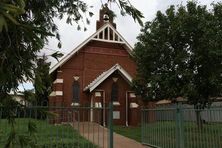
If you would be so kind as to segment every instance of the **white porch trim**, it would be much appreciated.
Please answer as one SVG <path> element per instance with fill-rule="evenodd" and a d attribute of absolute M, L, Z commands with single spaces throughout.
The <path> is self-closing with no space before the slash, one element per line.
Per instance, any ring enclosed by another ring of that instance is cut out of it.
<path fill-rule="evenodd" d="M 106 79 L 113 73 L 117 70 L 120 72 L 127 81 L 129 83 L 133 82 L 132 81 L 132 78 L 118 63 L 116 64 L 108 70 L 104 72 L 100 75 L 87 86 L 84 88 L 84 92 L 85 91 L 89 90 L 91 92 L 100 84 Z"/>

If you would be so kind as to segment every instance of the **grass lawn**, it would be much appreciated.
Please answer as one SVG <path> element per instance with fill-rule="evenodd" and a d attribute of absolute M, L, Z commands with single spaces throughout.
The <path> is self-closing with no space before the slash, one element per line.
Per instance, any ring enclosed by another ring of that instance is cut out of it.
<path fill-rule="evenodd" d="M 114 126 L 114 132 L 115 132 L 124 136 L 135 140 L 139 142 L 141 142 L 141 127 L 134 127 L 118 126 Z"/>
<path fill-rule="evenodd" d="M 54 147 L 58 148 L 63 147 L 68 148 L 77 147 L 81 148 L 82 147 L 96 147 L 96 146 L 78 134 L 76 130 L 74 130 L 72 126 L 67 124 L 68 125 L 56 125 L 50 124 L 46 121 L 43 120 L 27 119 L 23 118 L 24 119 L 16 119 L 16 128 L 15 126 L 16 135 L 21 135 L 19 136 L 25 135 L 29 135 L 27 134 L 28 128 L 28 124 L 29 120 L 33 121 L 37 126 L 37 132 L 34 137 L 32 137 L 39 147 Z M 0 148 L 4 147 L 11 129 L 8 125 L 7 120 L 3 119 L 0 119 Z"/>
<path fill-rule="evenodd" d="M 141 131 L 143 132 L 143 143 L 149 144 L 164 148 L 176 148 L 176 139 L 177 141 L 176 134 L 177 136 L 176 130 L 176 126 L 175 122 L 169 121 L 164 121 L 162 122 L 155 122 L 147 124 L 145 124 L 141 130 L 141 127 L 130 127 L 118 126 L 114 126 L 114 131 L 117 133 L 140 142 L 141 142 Z M 184 142 L 185 148 L 222 148 L 222 123 L 208 123 L 203 125 L 203 129 L 202 130 L 198 130 L 196 122 L 184 122 L 183 124 Z"/>
<path fill-rule="evenodd" d="M 198 130 L 196 122 L 184 122 L 183 125 L 183 136 L 185 148 L 221 148 L 222 146 L 222 124 L 220 123 L 208 123 L 203 125 L 203 129 L 202 130 Z M 160 147 L 167 148 L 167 147 L 172 148 L 176 147 L 177 138 L 176 127 L 177 129 L 175 122 L 169 121 L 163 121 L 161 122 L 155 122 L 144 125 L 143 130 L 143 142 L 149 144 L 155 145 Z"/>

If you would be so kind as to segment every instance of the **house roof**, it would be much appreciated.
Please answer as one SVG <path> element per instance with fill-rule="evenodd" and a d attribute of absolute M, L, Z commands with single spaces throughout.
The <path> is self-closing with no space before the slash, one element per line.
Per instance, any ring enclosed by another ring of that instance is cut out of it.
<path fill-rule="evenodd" d="M 89 90 L 91 92 L 99 85 L 105 80 L 112 74 L 113 74 L 117 69 L 120 73 L 125 79 L 128 83 L 131 83 L 132 82 L 132 78 L 118 63 L 116 64 L 112 67 L 106 71 L 105 71 L 101 74 L 88 85 L 84 88 L 84 92 L 85 91 Z"/>
<path fill-rule="evenodd" d="M 157 105 L 168 104 L 172 103 L 172 101 L 171 100 L 163 99 L 164 100 L 160 100 L 156 102 Z"/>
<path fill-rule="evenodd" d="M 16 93 L 12 91 L 9 92 L 11 93 L 7 93 L 11 96 L 23 96 L 25 95 L 21 92 L 18 92 Z"/>
<path fill-rule="evenodd" d="M 88 43 L 93 40 L 97 41 L 113 43 L 123 44 L 126 49 L 129 53 L 130 54 L 133 49 L 130 45 L 120 34 L 108 21 L 106 24 L 105 24 L 92 35 L 83 42 L 63 58 L 56 64 L 51 68 L 49 72 L 50 74 L 65 63 L 76 53 L 80 50 Z M 108 33 L 108 35 L 107 36 L 104 34 Z"/>

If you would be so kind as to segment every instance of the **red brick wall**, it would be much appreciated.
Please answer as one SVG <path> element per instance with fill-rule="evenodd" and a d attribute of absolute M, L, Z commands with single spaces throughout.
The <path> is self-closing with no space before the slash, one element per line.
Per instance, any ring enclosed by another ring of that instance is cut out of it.
<path fill-rule="evenodd" d="M 60 69 L 62 70 L 62 77 L 64 80 L 63 93 L 64 103 L 67 107 L 71 104 L 72 92 L 72 84 L 74 79 L 73 78 L 74 74 L 79 76 L 80 90 L 82 91 L 80 95 L 81 104 L 84 104 L 90 101 L 90 98 L 83 91 L 84 88 L 103 72 L 109 69 L 117 63 L 121 65 L 131 76 L 135 76 L 136 72 L 136 67 L 135 63 L 130 56 L 127 51 L 123 47 L 118 44 L 108 43 L 93 41 L 88 44 L 63 65 Z"/>
<path fill-rule="evenodd" d="M 89 43 L 79 51 L 63 65 L 59 68 L 62 72 L 56 77 L 63 79 L 63 87 L 62 85 L 63 96 L 57 97 L 50 97 L 49 100 L 55 104 L 52 105 L 61 105 L 61 104 L 65 106 L 70 107 L 72 100 L 72 85 L 74 80 L 73 76 L 79 76 L 80 90 L 81 90 L 80 97 L 80 106 L 90 105 L 91 95 L 89 92 L 85 92 L 82 90 L 103 72 L 109 69 L 113 66 L 118 63 L 122 67 L 133 77 L 135 76 L 136 72 L 136 66 L 134 62 L 129 54 L 123 46 L 119 44 L 99 42 L 97 41 L 93 41 Z M 118 80 L 119 92 L 119 101 L 121 106 L 115 106 L 114 109 L 120 111 L 120 120 L 114 120 L 114 124 L 120 124 L 125 125 L 126 117 L 125 118 L 126 112 L 126 91 L 131 91 L 130 85 L 119 75 L 116 76 L 120 79 Z M 95 89 L 105 90 L 105 96 L 107 105 L 110 100 L 111 88 L 113 82 L 112 76 L 106 80 L 100 85 Z M 54 87 L 54 91 L 56 91 L 57 87 Z"/>
<path fill-rule="evenodd" d="M 114 119 L 114 124 L 118 124 L 125 125 L 126 117 L 126 92 L 130 90 L 131 90 L 130 85 L 121 77 L 123 76 L 117 75 L 112 75 L 107 79 L 100 85 L 99 85 L 97 89 L 106 91 L 105 92 L 105 102 L 107 105 L 107 107 L 111 99 L 111 89 L 113 82 L 112 76 L 113 77 L 117 77 L 118 79 L 117 83 L 118 85 L 118 101 L 120 104 L 120 106 L 114 106 L 114 111 L 120 111 L 120 119 Z"/>

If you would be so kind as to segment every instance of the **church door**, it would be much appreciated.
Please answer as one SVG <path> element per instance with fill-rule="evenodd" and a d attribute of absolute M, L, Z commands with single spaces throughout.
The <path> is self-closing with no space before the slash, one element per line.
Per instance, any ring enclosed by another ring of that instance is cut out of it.
<path fill-rule="evenodd" d="M 93 108 L 94 106 L 93 115 L 93 121 L 102 125 L 105 123 L 104 118 L 104 99 L 103 95 L 104 97 L 104 92 L 102 91 L 96 91 L 94 92 L 93 101 Z"/>

